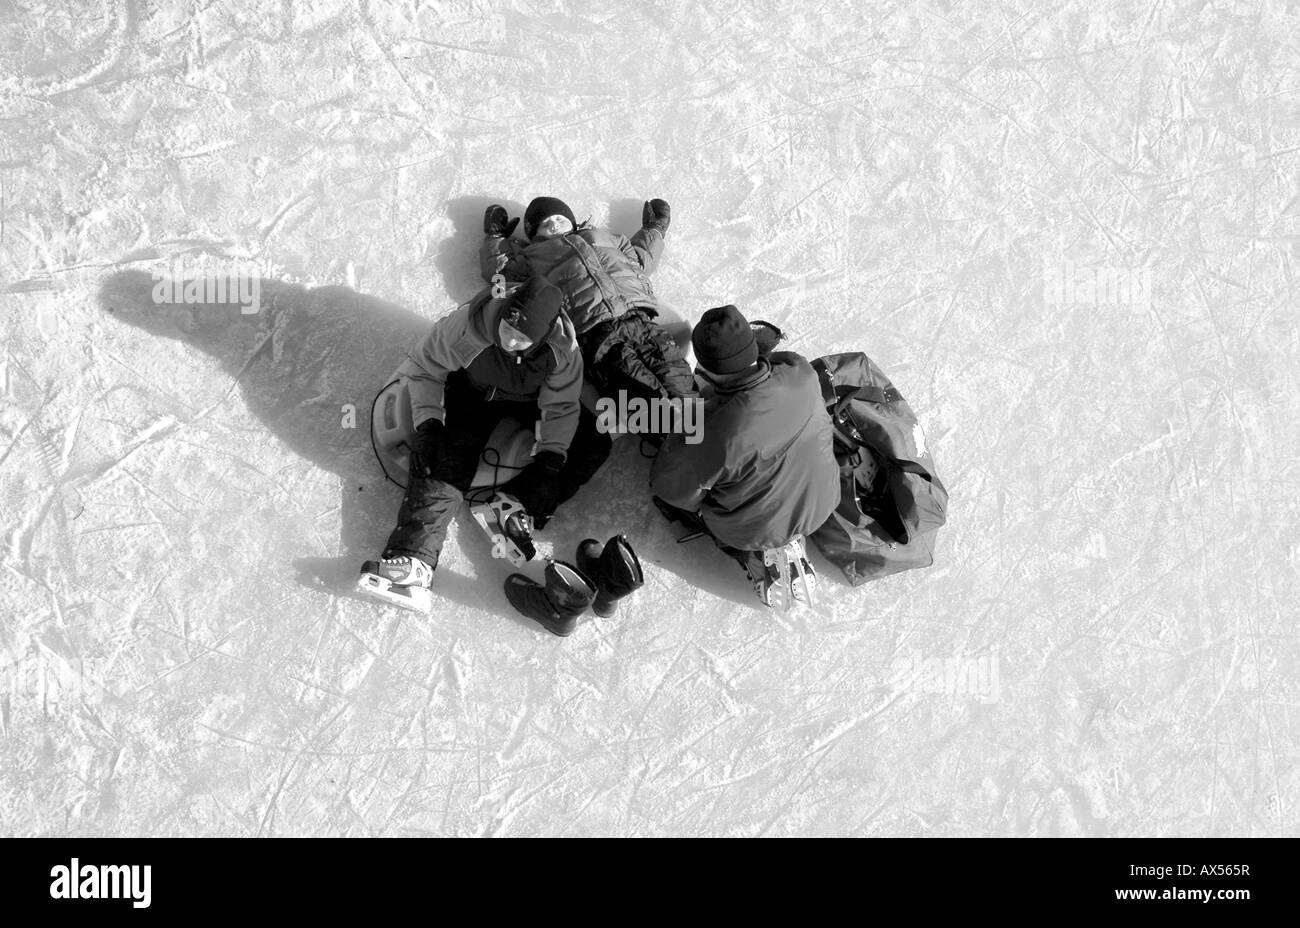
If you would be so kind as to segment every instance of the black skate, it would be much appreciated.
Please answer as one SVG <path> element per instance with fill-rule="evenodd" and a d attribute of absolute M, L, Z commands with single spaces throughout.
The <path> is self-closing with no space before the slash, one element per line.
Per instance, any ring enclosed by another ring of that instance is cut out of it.
<path fill-rule="evenodd" d="M 364 562 L 357 585 L 358 592 L 399 607 L 426 614 L 430 613 L 432 603 L 430 586 L 433 572 L 431 567 L 415 557 L 402 556 Z"/>
<path fill-rule="evenodd" d="M 536 556 L 536 549 L 532 535 L 532 519 L 516 497 L 497 491 L 488 501 L 471 504 L 471 515 L 493 543 L 492 556 L 507 559 L 514 567 L 519 567 Z"/>

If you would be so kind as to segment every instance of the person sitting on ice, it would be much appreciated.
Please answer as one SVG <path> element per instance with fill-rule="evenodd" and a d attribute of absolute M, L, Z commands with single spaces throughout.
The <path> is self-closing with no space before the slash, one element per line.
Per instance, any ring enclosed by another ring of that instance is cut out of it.
<path fill-rule="evenodd" d="M 611 438 L 597 431 L 593 414 L 580 407 L 583 365 L 572 324 L 562 312 L 563 293 L 536 276 L 510 290 L 504 298 L 493 298 L 488 290 L 436 322 L 431 332 L 409 355 L 418 370 L 408 378 L 414 425 L 408 483 L 394 529 L 379 561 L 366 561 L 362 575 L 380 578 L 387 600 L 426 612 L 431 604 L 430 585 L 450 523 L 469 490 L 489 437 L 500 420 L 510 416 L 536 429 L 531 463 L 496 492 L 489 504 L 499 521 L 497 529 L 528 561 L 535 553 L 531 530 L 543 528 L 558 506 L 571 497 L 597 471 L 610 452 Z"/>
<path fill-rule="evenodd" d="M 538 197 L 530 202 L 523 217 L 526 242 L 512 236 L 519 219 L 510 219 L 505 208 L 495 204 L 486 209 L 480 259 L 482 277 L 496 286 L 535 275 L 543 276 L 563 290 L 584 356 L 586 375 L 602 395 L 614 398 L 621 389 L 631 398 L 672 400 L 696 396 L 694 381 L 684 353 L 665 328 L 654 321 L 660 310 L 649 276 L 657 266 L 670 220 L 670 204 L 659 198 L 644 203 L 641 228 L 630 238 L 577 222 L 569 206 L 555 197 Z"/>
<path fill-rule="evenodd" d="M 762 603 L 772 605 L 772 588 L 778 577 L 763 554 L 786 549 L 796 573 L 804 573 L 811 586 L 814 575 L 803 550 L 802 537 L 822 526 L 840 501 L 840 472 L 833 453 L 833 431 L 816 373 L 804 358 L 791 352 L 773 352 L 761 358 L 754 329 L 734 305 L 708 309 L 691 334 L 700 376 L 712 387 L 704 391 L 701 442 L 690 445 L 683 435 L 670 435 L 652 465 L 650 480 L 655 503 L 665 515 L 713 538 L 718 547 L 745 568 Z M 802 598 L 797 587 L 791 595 Z"/>

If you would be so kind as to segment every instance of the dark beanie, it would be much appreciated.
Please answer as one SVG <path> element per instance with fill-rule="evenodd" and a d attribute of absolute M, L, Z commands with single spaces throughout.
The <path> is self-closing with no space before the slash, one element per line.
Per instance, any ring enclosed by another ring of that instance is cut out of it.
<path fill-rule="evenodd" d="M 533 236 L 539 223 L 548 216 L 561 215 L 569 219 L 570 223 L 576 228 L 577 222 L 571 209 L 561 199 L 550 197 L 536 197 L 529 203 L 524 216 L 524 227 L 525 233 L 530 240 Z"/>
<path fill-rule="evenodd" d="M 563 307 L 564 300 L 563 295 L 557 287 L 540 277 L 532 277 L 517 289 L 498 317 L 536 343 L 540 343 L 547 335 Z"/>
<path fill-rule="evenodd" d="M 692 342 L 697 362 L 708 371 L 717 374 L 732 374 L 742 372 L 754 364 L 758 358 L 757 344 L 753 330 L 749 323 L 733 304 L 707 310 L 692 331 Z"/>

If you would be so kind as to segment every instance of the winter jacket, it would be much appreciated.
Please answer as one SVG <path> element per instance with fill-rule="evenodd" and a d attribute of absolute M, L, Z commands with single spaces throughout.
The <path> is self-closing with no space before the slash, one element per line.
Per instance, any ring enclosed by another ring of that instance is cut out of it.
<path fill-rule="evenodd" d="M 656 309 L 656 299 L 649 277 L 656 267 L 664 245 L 663 235 L 656 229 L 642 228 L 630 238 L 603 230 L 582 226 L 572 232 L 555 238 L 526 242 L 513 238 L 487 236 L 479 249 L 482 277 L 491 284 L 495 274 L 502 274 L 508 282 L 521 281 L 535 274 L 545 277 L 564 292 L 570 304 L 568 312 L 580 337 L 595 326 L 637 307 Z"/>
<path fill-rule="evenodd" d="M 834 456 L 833 432 L 816 374 L 805 359 L 790 352 L 777 352 L 760 362 L 758 374 L 705 399 L 700 444 L 688 445 L 680 433 L 667 438 L 651 470 L 651 493 L 675 507 L 699 514 L 712 535 L 724 545 L 751 551 L 785 544 L 797 533 L 809 534 L 825 522 L 840 500 L 839 468 Z"/>
<path fill-rule="evenodd" d="M 578 427 L 583 371 L 582 359 L 571 322 L 561 314 L 543 340 L 526 354 L 518 357 L 502 349 L 497 342 L 498 318 L 507 301 L 492 298 L 488 289 L 435 323 L 433 330 L 408 356 L 417 369 L 408 378 L 415 427 L 432 417 L 445 422 L 443 395 L 449 373 L 464 370 L 468 383 L 488 400 L 536 401 L 541 411 L 534 454 L 546 450 L 565 455 Z"/>

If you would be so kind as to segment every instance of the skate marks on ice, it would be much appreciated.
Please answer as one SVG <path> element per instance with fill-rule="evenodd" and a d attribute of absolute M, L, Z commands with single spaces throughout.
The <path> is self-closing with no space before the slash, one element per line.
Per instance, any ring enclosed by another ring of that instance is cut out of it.
<path fill-rule="evenodd" d="M 101 286 L 98 303 L 105 314 L 162 338 L 180 342 L 216 360 L 232 381 L 226 399 L 236 393 L 265 429 L 297 456 L 339 478 L 339 557 L 285 556 L 301 587 L 351 598 L 359 564 L 385 543 L 400 502 L 401 490 L 386 481 L 374 460 L 369 438 L 371 401 L 412 346 L 428 332 L 430 321 L 391 302 L 337 285 L 314 288 L 264 278 L 259 280 L 260 310 L 246 315 L 236 303 L 157 304 L 153 300 L 154 278 L 140 271 L 127 271 L 111 275 Z M 515 618 L 491 567 L 469 568 L 478 578 L 457 573 L 455 564 L 439 572 L 437 612 L 467 606 Z M 449 547 L 480 534 L 466 516 L 449 538 Z M 355 427 L 343 428 L 344 408 L 355 407 Z M 470 564 L 494 564 L 487 546 Z M 309 546 L 305 540 L 293 539 L 299 551 Z M 189 413 L 201 418 L 211 409 Z"/>
<path fill-rule="evenodd" d="M 519 217 L 521 221 L 515 231 L 516 238 L 522 236 L 522 217 L 526 206 L 515 200 L 492 195 L 471 195 L 452 198 L 445 205 L 446 218 L 451 223 L 453 234 L 443 239 L 434 262 L 443 279 L 445 289 L 456 301 L 467 301 L 485 286 L 479 266 L 479 248 L 484 239 L 483 225 L 485 210 L 491 205 L 496 204 L 504 206 L 512 218 Z"/>
<path fill-rule="evenodd" d="M 412 612 L 406 613 L 407 617 L 420 622 L 442 623 L 454 629 L 464 624 L 467 616 L 475 616 L 480 611 L 509 622 L 529 633 L 545 634 L 538 625 L 515 611 L 504 594 L 504 582 L 509 573 L 520 572 L 540 582 L 545 563 L 540 555 L 550 549 L 546 539 L 538 539 L 539 557 L 516 569 L 505 560 L 493 557 L 491 544 L 473 520 L 467 507 L 462 507 L 453 520 L 432 588 L 432 608 L 427 616 Z M 355 601 L 368 612 L 379 611 L 386 615 L 396 614 L 400 609 L 357 592 L 359 556 L 301 557 L 293 560 L 292 565 L 301 586 Z M 371 545 L 372 551 L 382 546 L 390 527 L 383 527 Z M 566 560 L 569 556 L 557 542 L 556 556 Z M 394 500 L 390 514 L 378 520 L 383 523 L 398 511 Z"/>
<path fill-rule="evenodd" d="M 539 544 L 554 538 L 556 558 L 572 559 L 578 541 L 586 536 L 603 539 L 620 532 L 627 534 L 645 569 L 645 589 L 630 596 L 629 617 L 643 613 L 639 603 L 655 594 L 671 598 L 674 610 L 691 603 L 704 610 L 719 608 L 730 613 L 743 606 L 745 621 L 754 623 L 757 631 L 771 622 L 791 630 L 807 630 L 808 622 L 816 623 L 830 618 L 830 613 L 820 604 L 822 600 L 846 599 L 861 595 L 833 574 L 830 582 L 821 579 L 836 569 L 808 547 L 818 573 L 820 599 L 814 608 L 803 606 L 785 615 L 760 605 L 745 571 L 704 536 L 681 544 L 677 541 L 688 529 L 667 521 L 651 502 L 649 487 L 650 460 L 641 455 L 635 437 L 617 439 L 607 462 L 567 505 L 561 508 L 539 537 Z M 638 621 L 624 616 L 622 608 L 611 621 Z"/>
<path fill-rule="evenodd" d="M 70 37 L 72 46 L 53 54 L 44 44 L 24 47 L 24 43 L 16 42 L 7 48 L 6 57 L 16 57 L 17 71 L 25 77 L 23 89 L 27 95 L 38 95 L 52 101 L 86 87 L 116 79 L 123 79 L 122 66 L 136 41 L 139 30 L 139 18 L 136 0 L 117 0 L 90 8 L 74 18 L 85 33 Z"/>
<path fill-rule="evenodd" d="M 237 304 L 157 304 L 153 299 L 155 279 L 142 271 L 123 271 L 106 278 L 97 297 L 102 311 L 116 320 L 196 350 L 218 362 L 231 381 L 226 397 L 237 394 L 265 429 L 293 453 L 340 479 L 341 554 L 337 558 L 305 556 L 291 559 L 299 584 L 308 589 L 350 596 L 359 560 L 383 544 L 400 501 L 400 489 L 386 483 L 374 463 L 369 442 L 370 401 L 412 344 L 426 334 L 430 321 L 390 302 L 338 286 L 313 288 L 261 278 L 259 312 L 244 315 Z M 637 454 L 635 441 L 622 441 L 616 447 L 622 449 L 538 537 L 543 552 L 567 560 L 580 539 L 593 533 L 602 538 L 621 530 L 644 536 L 639 527 L 662 523 L 647 494 L 649 462 Z M 492 558 L 491 549 L 466 514 L 460 515 L 449 534 L 436 590 L 435 612 L 454 604 L 489 610 L 531 629 L 509 606 L 500 588 L 509 566 Z M 751 605 L 744 573 L 717 551 L 700 558 L 705 540 L 678 547 L 665 531 L 665 551 L 650 554 L 650 561 L 680 571 L 687 584 L 739 605 Z M 356 428 L 341 428 L 342 409 L 349 404 L 356 407 Z M 188 410 L 179 396 L 176 418 L 203 417 L 212 409 Z M 468 198 L 463 214 L 480 210 L 480 206 L 487 198 Z"/>
<path fill-rule="evenodd" d="M 163 339 L 173 340 L 215 359 L 231 381 L 222 403 L 236 392 L 266 430 L 295 454 L 341 480 L 342 551 L 362 553 L 381 541 L 401 497 L 374 465 L 369 438 L 370 402 L 409 348 L 428 331 L 429 321 L 393 303 L 340 286 L 311 288 L 269 279 L 260 280 L 261 310 L 245 315 L 236 303 L 157 304 L 153 300 L 154 277 L 140 271 L 122 271 L 104 280 L 97 299 L 104 314 Z M 209 415 L 215 406 L 190 412 L 195 419 Z M 355 409 L 355 421 L 345 422 L 348 409 Z"/>
<path fill-rule="evenodd" d="M 652 192 L 647 192 L 644 199 L 628 197 L 611 200 L 608 205 L 608 215 L 604 223 L 610 231 L 630 237 L 641 228 L 643 207 L 645 200 L 658 195 Z"/>

